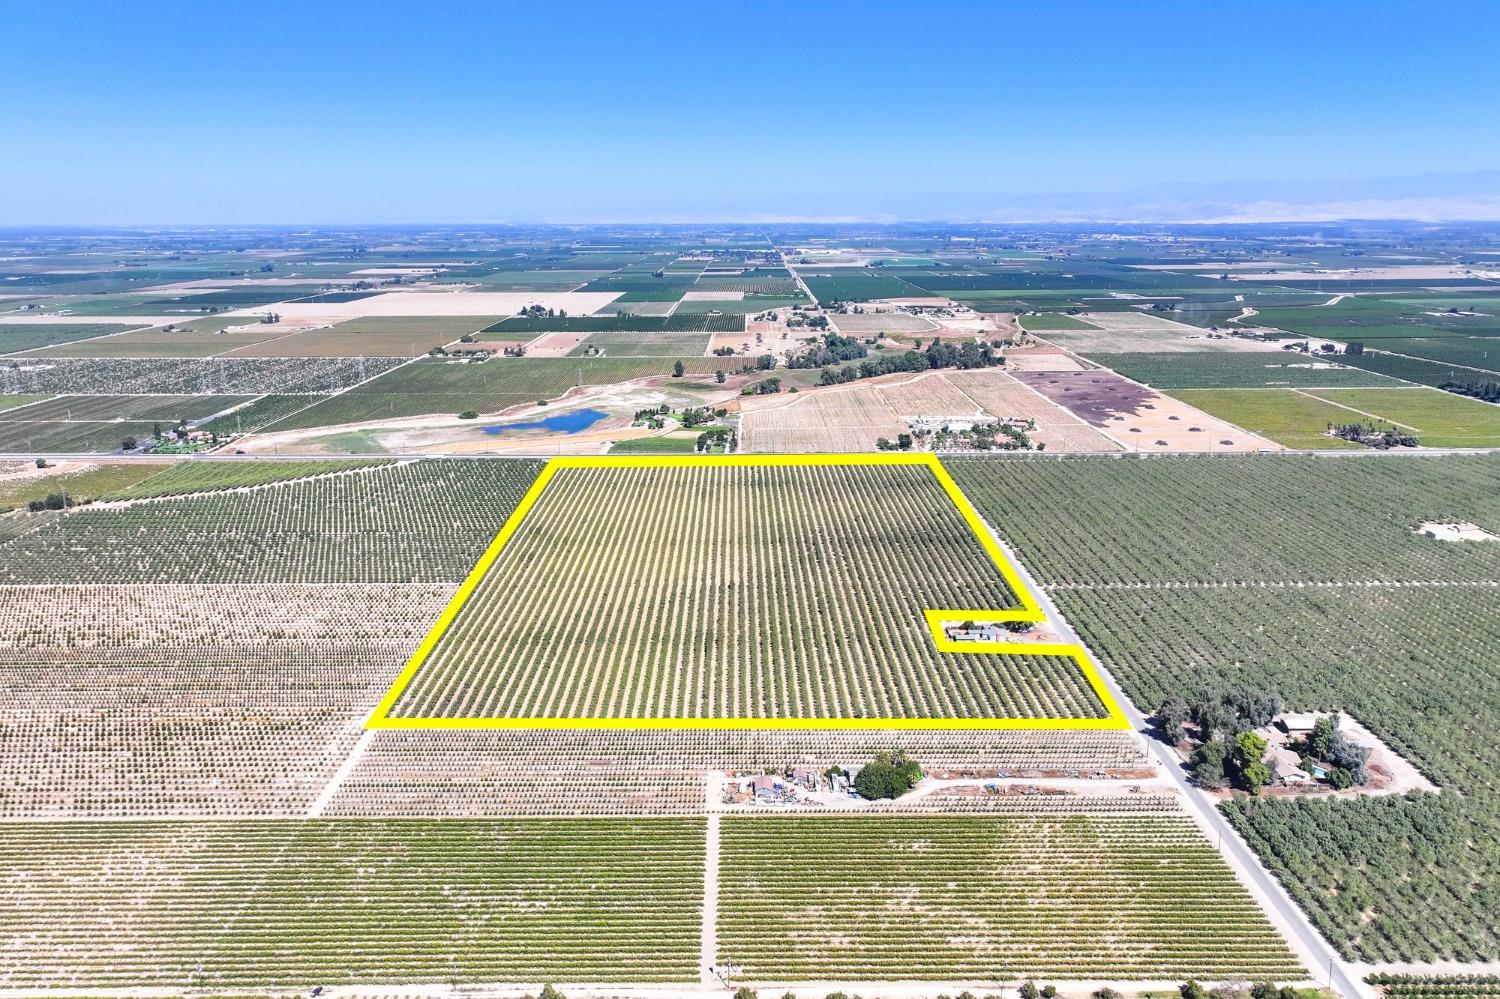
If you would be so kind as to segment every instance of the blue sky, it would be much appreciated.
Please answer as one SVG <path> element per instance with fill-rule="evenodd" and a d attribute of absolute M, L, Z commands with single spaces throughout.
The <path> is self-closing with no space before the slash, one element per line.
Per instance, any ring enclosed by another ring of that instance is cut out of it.
<path fill-rule="evenodd" d="M 7 3 L 0 80 L 0 224 L 456 221 L 822 217 L 984 218 L 1041 194 L 1126 191 L 1180 183 L 1236 186 L 1247 198 L 1291 184 L 1336 193 L 1364 180 L 1500 170 L 1500 5 L 1492 3 L 1279 2 L 689 3 L 123 3 Z"/>

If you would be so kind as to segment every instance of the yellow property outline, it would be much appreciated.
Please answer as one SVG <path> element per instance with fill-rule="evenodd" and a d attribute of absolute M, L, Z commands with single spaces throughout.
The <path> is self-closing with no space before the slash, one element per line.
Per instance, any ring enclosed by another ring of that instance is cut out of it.
<path fill-rule="evenodd" d="M 551 457 L 366 722 L 366 729 L 609 729 L 932 730 L 1102 730 L 1131 729 L 1130 724 L 1080 644 L 1061 643 L 959 642 L 947 637 L 942 622 L 1043 622 L 1045 614 L 963 493 L 936 456 L 927 452 L 835 455 L 625 456 Z M 938 652 L 1061 656 L 1074 660 L 1108 714 L 1102 718 L 781 718 L 482 717 L 392 718 L 389 713 L 560 468 L 709 466 L 747 467 L 845 465 L 921 465 L 930 469 L 1023 606 L 1007 610 L 928 609 L 923 612 Z"/>

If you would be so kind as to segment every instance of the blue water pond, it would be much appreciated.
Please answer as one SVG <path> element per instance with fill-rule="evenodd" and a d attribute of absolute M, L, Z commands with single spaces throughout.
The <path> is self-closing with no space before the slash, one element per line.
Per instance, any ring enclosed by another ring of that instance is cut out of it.
<path fill-rule="evenodd" d="M 571 434 L 580 432 L 607 418 L 608 414 L 596 409 L 588 408 L 551 415 L 541 420 L 495 425 L 482 428 L 486 434 L 498 435 L 507 431 L 540 430 L 559 432 Z"/>

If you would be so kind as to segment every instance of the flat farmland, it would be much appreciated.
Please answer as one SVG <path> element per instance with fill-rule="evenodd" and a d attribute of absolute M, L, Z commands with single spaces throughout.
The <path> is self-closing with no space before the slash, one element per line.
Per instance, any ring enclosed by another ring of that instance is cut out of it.
<path fill-rule="evenodd" d="M 830 320 L 839 331 L 847 335 L 862 336 L 877 334 L 918 334 L 940 329 L 937 324 L 921 316 L 897 312 L 887 312 L 881 313 L 867 312 L 858 314 L 838 314 L 830 316 Z"/>
<path fill-rule="evenodd" d="M 1358 415 L 1304 392 L 1292 389 L 1194 389 L 1173 391 L 1172 396 L 1211 415 L 1292 448 L 1307 450 L 1361 450 L 1363 446 L 1329 436 L 1327 425 L 1353 422 Z"/>
<path fill-rule="evenodd" d="M 1204 389 L 1397 386 L 1401 383 L 1382 374 L 1347 365 L 1359 363 L 1360 357 L 1346 355 L 1326 356 L 1276 352 L 1144 352 L 1117 353 L 1086 351 L 1084 357 L 1124 376 L 1162 390 Z"/>
<path fill-rule="evenodd" d="M 1175 451 L 1247 451 L 1276 449 L 1280 446 L 1265 438 L 1247 432 L 1177 400 L 1103 370 L 1082 371 L 1018 371 L 1015 377 L 1129 450 L 1145 453 L 1169 453 Z"/>
<path fill-rule="evenodd" d="M 751 465 L 621 459 L 610 467 L 560 465 L 433 648 L 388 694 L 389 720 L 551 718 L 707 719 L 1012 718 L 1104 718 L 1106 711 L 1071 658 L 938 652 L 922 613 L 935 608 L 1005 609 L 1020 603 L 930 467 L 924 464 Z"/>
<path fill-rule="evenodd" d="M 482 362 L 419 360 L 292 416 L 268 428 L 275 431 L 316 427 L 429 414 L 456 413 L 471 409 L 481 413 L 497 413 L 514 406 L 557 398 L 575 386 L 608 384 L 641 378 L 672 376 L 673 359 L 653 357 L 594 358 L 498 357 Z M 684 358 L 687 374 L 709 375 L 724 363 L 722 358 Z"/>
<path fill-rule="evenodd" d="M 702 819 L 531 819 L 476 821 L 373 820 L 193 822 L 96 822 L 9 824 L 0 829 L 0 887 L 11 903 L 0 916 L 0 933 L 32 942 L 8 953 L 0 983 L 9 988 L 162 986 L 176 988 L 189 981 L 214 988 L 301 987 L 311 980 L 326 984 L 581 981 L 696 982 L 703 887 L 704 823 Z"/>
<path fill-rule="evenodd" d="M 547 317 L 512 317 L 485 328 L 482 333 L 607 332 L 673 333 L 690 332 L 739 332 L 745 329 L 745 316 L 738 311 L 716 315 L 706 314 L 687 314 L 679 316 L 651 316 L 619 315 Z"/>
<path fill-rule="evenodd" d="M 1042 333 L 1046 339 L 1072 350 L 1088 353 L 1092 351 L 1126 353 L 1140 351 L 1157 353 L 1166 352 L 1264 352 L 1278 350 L 1274 343 L 1245 337 L 1213 335 L 1201 328 L 1139 311 L 1124 312 L 1089 312 L 1081 316 L 1084 326 L 1053 327 Z"/>
<path fill-rule="evenodd" d="M 1309 394 L 1342 408 L 1350 423 L 1367 417 L 1412 428 L 1421 444 L 1432 447 L 1500 447 L 1500 406 L 1425 387 L 1408 388 L 1325 389 L 1307 390 Z"/>
<path fill-rule="evenodd" d="M 798 273 L 814 296 L 821 302 L 844 301 L 864 301 L 876 299 L 933 297 L 932 293 L 896 277 L 862 269 L 845 269 L 818 272 L 814 267 L 800 269 Z"/>
<path fill-rule="evenodd" d="M 59 344 L 31 352 L 31 356 L 82 358 L 205 358 L 287 335 L 291 329 L 244 319 L 216 318 L 208 320 L 192 320 L 177 324 L 170 330 L 160 326 L 89 340 Z"/>
<path fill-rule="evenodd" d="M 1018 418 L 1035 421 L 1036 429 L 1027 433 L 1035 443 L 1044 444 L 1049 452 L 1119 451 L 1120 445 L 1062 406 L 1050 401 L 1030 386 L 1001 371 L 946 371 L 941 377 L 970 398 L 979 407 L 996 419 Z"/>
<path fill-rule="evenodd" d="M 708 333 L 673 332 L 663 333 L 602 332 L 590 334 L 584 342 L 570 352 L 570 356 L 585 356 L 589 348 L 599 348 L 607 357 L 703 357 L 707 352 L 711 337 Z"/>
<path fill-rule="evenodd" d="M 1042 313 L 1031 315 L 1023 315 L 1017 318 L 1023 328 L 1029 331 L 1083 330 L 1097 330 L 1101 327 L 1073 316 L 1060 313 Z"/>
<path fill-rule="evenodd" d="M 768 454 L 847 452 L 874 452 L 879 437 L 892 440 L 909 429 L 886 401 L 869 385 L 853 385 L 806 390 L 795 396 L 746 398 L 741 404 L 740 448 L 747 453 Z"/>
<path fill-rule="evenodd" d="M 745 977 L 769 981 L 1013 981 L 1021 979 L 1303 979 L 1306 975 L 1253 900 L 1195 826 L 1182 816 L 1123 817 L 725 817 L 721 827 L 719 960 L 742 966 Z M 850 857 L 883 857 L 884 863 L 850 863 Z"/>
<path fill-rule="evenodd" d="M 0 354 L 32 350 L 126 331 L 135 328 L 135 324 L 126 325 L 101 323 L 7 323 L 0 316 Z"/>
<path fill-rule="evenodd" d="M 0 422 L 112 422 L 120 419 L 153 420 L 174 424 L 179 420 L 195 421 L 249 401 L 254 397 L 169 395 L 76 395 L 57 397 L 23 407 L 0 411 Z"/>

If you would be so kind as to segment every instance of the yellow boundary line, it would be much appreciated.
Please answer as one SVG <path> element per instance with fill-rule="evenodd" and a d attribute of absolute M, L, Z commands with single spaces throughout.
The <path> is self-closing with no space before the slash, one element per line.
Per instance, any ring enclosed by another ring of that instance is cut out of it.
<path fill-rule="evenodd" d="M 934 454 L 892 454 L 750 456 L 588 456 L 551 458 L 431 628 L 366 723 L 367 728 L 404 729 L 540 729 L 695 730 L 716 729 L 825 730 L 1071 730 L 1130 729 L 1130 725 L 1081 645 L 1064 643 L 955 642 L 946 636 L 942 624 L 955 621 L 1010 622 L 1043 622 L 1046 615 L 984 525 L 976 510 Z M 938 652 L 1061 656 L 1074 660 L 1108 714 L 1102 718 L 761 718 L 481 717 L 425 718 L 390 717 L 392 709 L 560 468 L 700 467 L 707 465 L 738 467 L 856 465 L 928 466 L 1022 606 L 1014 609 L 926 609 L 923 613 Z"/>

